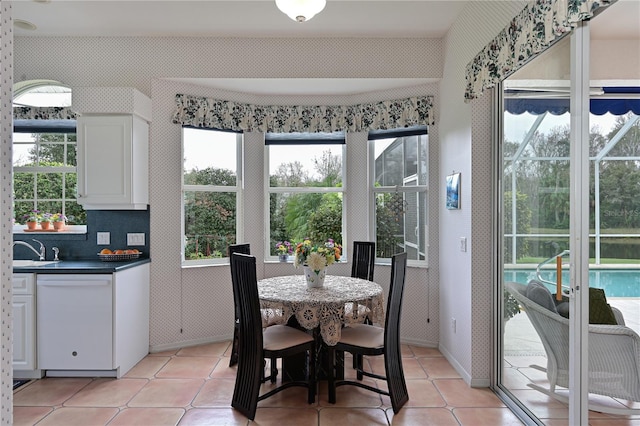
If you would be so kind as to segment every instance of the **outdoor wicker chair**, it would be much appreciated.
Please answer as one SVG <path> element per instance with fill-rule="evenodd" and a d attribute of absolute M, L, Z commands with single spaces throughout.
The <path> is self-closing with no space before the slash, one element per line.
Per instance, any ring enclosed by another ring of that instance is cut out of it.
<path fill-rule="evenodd" d="M 640 401 L 640 336 L 634 331 L 624 325 L 624 320 L 620 311 L 612 307 L 618 325 L 592 324 L 588 325 L 588 393 L 602 395 L 632 401 Z M 547 368 L 535 365 L 530 367 L 546 372 L 549 383 L 549 390 L 532 382 L 528 386 L 564 403 L 568 403 L 568 397 L 556 392 L 556 386 L 568 388 L 570 364 L 569 357 L 569 319 L 559 314 L 547 303 L 535 302 L 527 296 L 527 285 L 508 281 L 506 288 L 520 304 L 540 338 L 547 356 Z M 640 415 L 640 409 L 634 409 L 621 404 L 620 408 L 601 405 L 589 402 L 589 410 L 618 415 Z"/>

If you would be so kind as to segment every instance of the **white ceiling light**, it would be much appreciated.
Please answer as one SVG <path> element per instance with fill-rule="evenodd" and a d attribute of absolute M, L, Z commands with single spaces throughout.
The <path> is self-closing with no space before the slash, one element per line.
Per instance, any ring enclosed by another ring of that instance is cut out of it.
<path fill-rule="evenodd" d="M 318 13 L 323 10 L 326 4 L 326 0 L 276 0 L 276 4 L 279 9 L 293 20 L 300 22 L 304 22 L 310 19 Z"/>

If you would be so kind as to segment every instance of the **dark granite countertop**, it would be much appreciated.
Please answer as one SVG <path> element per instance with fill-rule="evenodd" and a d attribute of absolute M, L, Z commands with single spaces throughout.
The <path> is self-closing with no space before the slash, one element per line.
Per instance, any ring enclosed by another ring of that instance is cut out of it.
<path fill-rule="evenodd" d="M 60 274 L 97 274 L 112 273 L 151 262 L 150 258 L 141 258 L 139 259 L 125 261 L 107 262 L 96 259 L 64 260 L 53 263 L 49 263 L 44 265 L 32 266 L 22 266 L 13 268 L 14 273 Z"/>

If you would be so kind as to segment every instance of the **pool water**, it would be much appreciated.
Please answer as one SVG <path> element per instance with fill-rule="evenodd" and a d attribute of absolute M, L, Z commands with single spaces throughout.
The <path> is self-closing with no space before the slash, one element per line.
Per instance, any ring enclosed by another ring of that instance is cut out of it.
<path fill-rule="evenodd" d="M 604 290 L 607 297 L 640 297 L 640 269 L 627 270 L 619 269 L 600 269 L 589 271 L 589 283 L 590 287 L 601 288 Z M 532 279 L 536 278 L 536 270 L 504 270 L 504 277 L 505 281 L 513 281 L 523 283 L 527 283 Z M 546 281 L 556 282 L 556 270 L 545 270 L 541 272 L 541 277 Z M 564 285 L 569 285 L 569 271 L 563 271 L 562 276 L 562 281 Z M 555 294 L 555 289 L 550 286 L 550 290 Z"/>

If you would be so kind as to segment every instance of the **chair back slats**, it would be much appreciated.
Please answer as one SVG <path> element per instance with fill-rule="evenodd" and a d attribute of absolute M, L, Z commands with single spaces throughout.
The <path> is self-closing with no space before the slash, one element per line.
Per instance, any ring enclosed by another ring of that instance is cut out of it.
<path fill-rule="evenodd" d="M 252 256 L 233 252 L 231 256 L 232 272 L 232 283 L 239 309 L 238 369 L 232 401 L 232 406 L 237 409 L 250 419 L 254 418 L 257 405 L 263 365 L 263 336 L 256 275 L 256 259 Z"/>
<path fill-rule="evenodd" d="M 241 244 L 237 244 L 229 245 L 228 250 L 229 258 L 234 253 L 239 253 L 246 254 L 250 255 L 250 244 L 248 243 L 243 243 Z"/>
<path fill-rule="evenodd" d="M 365 279 L 373 282 L 375 259 L 375 242 L 359 241 L 354 241 L 353 245 L 351 277 Z"/>
<path fill-rule="evenodd" d="M 234 298 L 234 317 L 235 321 L 234 328 L 234 334 L 232 344 L 232 348 L 230 357 L 229 366 L 231 367 L 237 364 L 238 360 L 238 329 L 239 309 L 238 302 L 236 299 L 236 294 L 234 290 L 233 294 Z M 241 244 L 234 244 L 228 246 L 228 255 L 230 259 L 234 252 L 235 253 L 240 253 L 250 255 L 250 243 L 243 243 Z M 233 274 L 234 265 L 231 263 L 231 273 Z"/>
<path fill-rule="evenodd" d="M 392 261 L 390 287 L 390 294 L 387 305 L 387 312 L 385 322 L 384 336 L 385 354 L 385 367 L 392 406 L 396 414 L 409 398 L 403 371 L 401 356 L 400 333 L 400 322 L 402 307 L 405 282 L 407 259 L 407 253 L 403 252 L 392 257 Z"/>
<path fill-rule="evenodd" d="M 341 340 L 334 346 L 328 346 L 328 356 L 332 365 L 329 369 L 328 398 L 329 403 L 336 403 L 336 388 L 345 385 L 356 386 L 370 391 L 389 396 L 394 413 L 397 414 L 409 399 L 402 363 L 400 340 L 400 321 L 406 276 L 407 258 L 407 252 L 392 256 L 390 285 L 384 331 L 384 341 L 382 346 L 362 344 L 355 339 L 355 334 L 362 335 L 378 326 L 366 325 L 356 328 L 352 328 L 350 334 L 345 329 Z M 336 358 L 337 351 L 343 351 L 350 352 L 353 357 L 357 380 L 345 379 L 336 379 L 337 372 L 342 373 L 343 362 Z M 363 355 L 372 356 L 384 355 L 385 376 L 363 369 Z M 363 376 L 386 381 L 388 391 L 362 382 Z"/>

